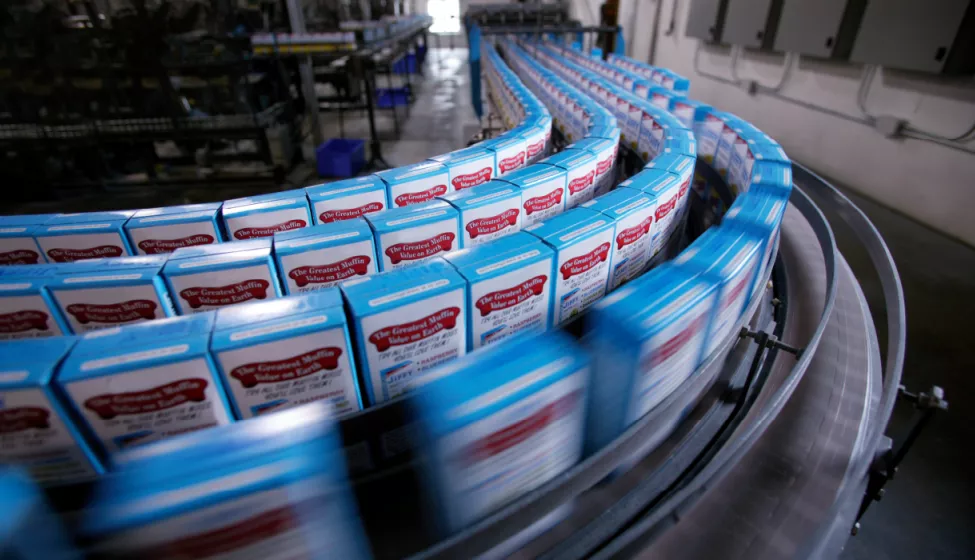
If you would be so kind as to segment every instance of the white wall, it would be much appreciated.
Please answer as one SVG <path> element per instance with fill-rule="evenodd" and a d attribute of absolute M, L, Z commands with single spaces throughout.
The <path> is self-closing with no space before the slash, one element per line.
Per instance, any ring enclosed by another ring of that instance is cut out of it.
<path fill-rule="evenodd" d="M 796 160 L 876 200 L 971 245 L 975 245 L 975 218 L 970 209 L 975 201 L 975 155 L 924 141 L 908 138 L 888 139 L 868 124 L 856 101 L 863 71 L 860 65 L 802 58 L 792 67 L 791 76 L 776 95 L 796 100 L 792 102 L 764 93 L 748 94 L 747 89 L 704 76 L 695 70 L 695 55 L 699 41 L 683 36 L 690 0 L 622 0 L 621 13 L 637 13 L 635 21 L 621 18 L 629 55 L 648 61 L 656 2 L 662 2 L 653 64 L 672 69 L 691 79 L 691 96 L 743 117 L 774 137 Z M 865 106 L 871 115 L 890 115 L 905 119 L 915 128 L 948 138 L 966 132 L 975 121 L 975 82 L 971 78 L 948 79 L 927 75 L 880 71 L 866 95 Z M 755 81 L 766 86 L 775 86 L 783 75 L 786 56 L 743 51 L 733 76 L 731 49 L 707 46 L 700 48 L 698 70 L 729 80 Z M 665 34 L 674 1 L 678 1 L 674 34 Z M 837 115 L 798 106 L 795 101 L 821 107 Z M 975 141 L 964 146 L 975 151 Z M 575 5 L 588 0 L 572 0 Z M 597 0 L 589 0 L 598 9 Z"/>

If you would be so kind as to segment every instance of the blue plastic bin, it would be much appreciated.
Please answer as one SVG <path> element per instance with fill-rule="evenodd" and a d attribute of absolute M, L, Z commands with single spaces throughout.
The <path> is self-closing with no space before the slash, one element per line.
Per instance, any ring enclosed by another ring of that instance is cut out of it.
<path fill-rule="evenodd" d="M 353 139 L 333 138 L 320 145 L 316 150 L 316 159 L 318 175 L 322 177 L 354 177 L 365 164 L 365 141 L 360 139 Z"/>
<path fill-rule="evenodd" d="M 405 74 L 407 73 L 412 74 L 416 73 L 417 61 L 417 57 L 415 53 L 410 53 L 405 56 L 393 64 L 393 71 L 398 74 Z"/>
<path fill-rule="evenodd" d="M 376 103 L 379 108 L 390 108 L 394 106 L 405 105 L 409 103 L 409 91 L 407 87 L 401 87 L 397 88 L 377 88 L 377 99 Z"/>

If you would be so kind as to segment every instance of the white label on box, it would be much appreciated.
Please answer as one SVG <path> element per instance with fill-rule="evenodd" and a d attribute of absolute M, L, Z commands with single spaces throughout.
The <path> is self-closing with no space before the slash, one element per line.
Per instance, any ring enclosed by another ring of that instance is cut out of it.
<path fill-rule="evenodd" d="M 628 104 L 626 120 L 621 122 L 624 123 L 623 134 L 626 145 L 634 149 L 638 148 L 641 132 L 641 126 L 644 112 L 637 104 Z"/>
<path fill-rule="evenodd" d="M 40 252 L 37 244 L 32 237 L 8 237 L 6 238 L 0 238 L 0 266 L 9 265 L 37 264 L 46 262 Z"/>
<path fill-rule="evenodd" d="M 544 484 L 575 464 L 581 457 L 586 370 L 580 370 L 489 416 L 448 434 L 437 442 L 436 450 L 438 464 L 444 465 L 442 484 L 447 495 L 447 515 L 454 527 L 464 527 L 507 503 Z"/>
<path fill-rule="evenodd" d="M 213 222 L 209 221 L 134 228 L 129 230 L 129 235 L 135 250 L 140 255 L 170 253 L 179 248 L 213 244 L 219 242 L 220 238 L 219 233 L 215 230 Z"/>
<path fill-rule="evenodd" d="M 146 280 L 146 284 L 135 286 L 109 286 L 94 288 L 63 290 L 59 289 L 52 290 L 52 294 L 59 305 L 66 320 L 75 334 L 117 326 L 135 324 L 166 317 L 166 310 L 150 280 Z"/>
<path fill-rule="evenodd" d="M 556 308 L 554 324 L 559 325 L 579 314 L 600 298 L 606 293 L 610 261 L 610 255 L 613 239 L 613 228 L 593 236 L 569 247 L 559 250 L 556 284 Z"/>
<path fill-rule="evenodd" d="M 274 287 L 275 280 L 271 275 L 270 268 L 264 264 L 246 267 L 170 277 L 174 298 L 178 303 L 182 315 L 204 312 L 209 310 L 251 301 L 273 299 L 277 297 Z"/>
<path fill-rule="evenodd" d="M 383 402 L 410 391 L 422 373 L 465 354 L 467 345 L 465 304 L 465 289 L 460 289 L 414 302 L 388 311 L 365 317 L 361 321 L 361 330 L 373 395 L 377 402 Z"/>
<path fill-rule="evenodd" d="M 689 129 L 694 128 L 694 107 L 693 107 L 684 103 L 677 102 L 671 112 Z"/>
<path fill-rule="evenodd" d="M 59 336 L 63 334 L 54 318 L 53 313 L 44 299 L 39 295 L 25 295 L 21 296 L 8 296 L 0 297 L 0 340 L 7 340 L 25 338 L 40 338 L 54 336 Z"/>
<path fill-rule="evenodd" d="M 497 170 L 499 178 L 526 165 L 526 145 L 523 139 L 512 145 L 496 151 Z"/>
<path fill-rule="evenodd" d="M 723 177 L 727 176 L 728 169 L 734 144 L 738 137 L 736 132 L 729 126 L 723 124 L 720 140 L 715 154 L 714 161 L 715 168 Z"/>
<path fill-rule="evenodd" d="M 116 257 L 128 255 L 124 243 L 119 233 L 102 233 L 50 236 L 37 237 L 38 243 L 50 262 L 71 262 L 88 259 L 107 257 Z"/>
<path fill-rule="evenodd" d="M 709 316 L 714 302 L 712 295 L 680 315 L 669 325 L 644 343 L 640 348 L 639 369 L 636 374 L 635 384 L 627 414 L 626 425 L 631 424 L 658 405 L 689 377 L 696 370 L 705 340 Z"/>
<path fill-rule="evenodd" d="M 203 357 L 190 360 L 71 382 L 66 385 L 67 392 L 84 418 L 108 451 L 113 452 L 213 426 L 228 424 L 230 420 L 207 362 Z"/>
<path fill-rule="evenodd" d="M 504 200 L 462 212 L 463 222 L 464 247 L 471 247 L 491 241 L 517 232 L 521 230 L 521 219 L 520 196 L 510 196 Z"/>
<path fill-rule="evenodd" d="M 460 245 L 457 236 L 457 221 L 452 219 L 442 221 L 383 234 L 379 236 L 381 250 L 382 270 L 387 271 L 425 261 L 447 252 L 457 249 Z"/>
<path fill-rule="evenodd" d="M 656 255 L 671 237 L 679 223 L 677 220 L 679 213 L 678 205 L 679 201 L 680 184 L 675 181 L 670 188 L 658 195 L 658 201 L 655 213 L 655 226 L 653 229 L 653 238 L 651 256 Z"/>
<path fill-rule="evenodd" d="M 594 195 L 596 168 L 598 166 L 594 157 L 592 160 L 576 167 L 575 169 L 567 170 L 567 193 L 566 210 L 571 209 L 579 205 L 592 199 Z"/>
<path fill-rule="evenodd" d="M 551 261 L 542 261 L 497 277 L 471 284 L 471 312 L 473 349 L 498 342 L 514 334 L 543 332 L 546 328 L 551 300 Z"/>
<path fill-rule="evenodd" d="M 304 293 L 324 289 L 351 278 L 368 276 L 377 272 L 377 265 L 373 259 L 374 248 L 371 239 L 289 255 L 280 256 L 288 294 Z"/>
<path fill-rule="evenodd" d="M 532 128 L 533 131 L 526 135 L 526 155 L 528 164 L 534 163 L 546 156 L 546 131 L 544 127 Z"/>
<path fill-rule="evenodd" d="M 669 103 L 670 99 L 666 96 L 658 93 L 651 96 L 651 104 L 665 110 L 668 110 Z"/>
<path fill-rule="evenodd" d="M 267 212 L 261 212 L 249 214 L 227 220 L 229 233 L 233 240 L 243 240 L 259 238 L 272 237 L 274 233 L 283 232 L 306 227 L 308 226 L 308 211 L 303 207 Z"/>
<path fill-rule="evenodd" d="M 39 388 L 0 390 L 0 463 L 19 465 L 26 469 L 33 479 L 40 484 L 78 482 L 95 478 L 97 474 L 87 457 L 69 432 L 63 420 L 52 406 L 47 395 Z"/>
<path fill-rule="evenodd" d="M 459 191 L 486 183 L 493 178 L 495 165 L 493 153 L 487 152 L 485 156 L 472 161 L 457 165 L 452 165 L 448 168 L 450 180 L 451 188 L 453 192 Z"/>
<path fill-rule="evenodd" d="M 224 372 L 226 384 L 229 388 L 242 418 L 249 418 L 317 401 L 326 401 L 339 416 L 360 410 L 354 389 L 356 381 L 351 369 L 344 327 L 334 327 L 327 330 L 217 353 L 217 358 Z"/>
<path fill-rule="evenodd" d="M 523 228 L 539 223 L 552 216 L 562 213 L 565 208 L 565 176 L 559 175 L 558 177 L 532 187 L 522 189 L 522 207 L 525 211 L 522 224 Z"/>
<path fill-rule="evenodd" d="M 644 269 L 651 255 L 655 207 L 652 203 L 645 209 L 638 211 L 616 221 L 616 225 L 609 285 L 610 291 L 639 275 Z"/>
<path fill-rule="evenodd" d="M 401 207 L 431 201 L 436 197 L 445 195 L 448 191 L 448 175 L 446 170 L 441 173 L 421 179 L 399 183 L 394 183 L 389 185 L 390 198 L 394 207 Z"/>
<path fill-rule="evenodd" d="M 697 124 L 694 131 L 697 144 L 698 154 L 702 156 L 707 163 L 712 163 L 714 159 L 721 136 L 723 128 L 723 122 L 718 118 L 710 114 L 705 117 L 704 123 Z"/>

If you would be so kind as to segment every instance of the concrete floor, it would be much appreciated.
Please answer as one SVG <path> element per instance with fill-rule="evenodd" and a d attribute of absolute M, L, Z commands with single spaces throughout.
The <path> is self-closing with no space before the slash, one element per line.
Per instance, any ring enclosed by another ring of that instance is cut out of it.
<path fill-rule="evenodd" d="M 885 237 L 899 269 L 907 302 L 908 336 L 904 382 L 910 390 L 926 390 L 934 383 L 944 388 L 952 410 L 937 417 L 910 453 L 882 501 L 873 505 L 864 519 L 859 535 L 850 539 L 843 559 L 975 558 L 975 532 L 969 529 L 975 518 L 975 485 L 965 461 L 975 440 L 975 414 L 969 403 L 975 401 L 975 352 L 967 325 L 975 310 L 975 250 L 932 231 L 876 203 L 851 195 Z M 377 122 L 384 159 L 393 166 L 408 164 L 462 147 L 481 128 L 470 103 L 469 78 L 465 50 L 430 51 L 424 80 L 416 86 L 417 98 L 404 122 L 396 139 L 390 112 L 383 112 Z M 836 231 L 840 248 L 857 273 L 869 269 L 865 256 L 857 252 L 846 232 Z M 366 119 L 348 114 L 344 128 L 346 137 L 369 139 Z M 149 203 L 100 198 L 93 204 L 120 208 L 179 203 L 180 196 Z M 899 404 L 888 434 L 896 436 L 903 433 L 912 412 L 908 406 Z M 860 279 L 874 310 L 882 301 L 879 284 L 865 273 Z M 295 170 L 290 187 L 318 182 L 309 166 Z M 337 115 L 322 115 L 325 138 L 339 136 Z M 90 204 L 67 208 L 59 204 L 58 211 L 85 211 Z M 210 191 L 206 198 L 224 195 Z"/>

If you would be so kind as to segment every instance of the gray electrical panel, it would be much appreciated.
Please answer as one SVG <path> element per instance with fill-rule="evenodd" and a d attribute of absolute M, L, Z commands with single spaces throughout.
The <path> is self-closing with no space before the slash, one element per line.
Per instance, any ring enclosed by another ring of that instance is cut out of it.
<path fill-rule="evenodd" d="M 772 48 L 783 0 L 729 0 L 721 38 L 721 42 L 753 48 Z"/>
<path fill-rule="evenodd" d="M 967 73 L 973 71 L 975 26 L 975 11 L 970 0 L 884 0 L 868 2 L 850 58 L 854 61 L 880 65 L 891 68 L 940 73 Z"/>
<path fill-rule="evenodd" d="M 707 42 L 721 42 L 722 28 L 724 21 L 724 16 L 727 6 L 728 0 L 693 0 L 689 8 L 685 36 L 694 37 Z"/>
<path fill-rule="evenodd" d="M 868 0 L 784 0 L 773 47 L 776 51 L 791 52 L 823 58 L 842 59 L 849 58 Z"/>

